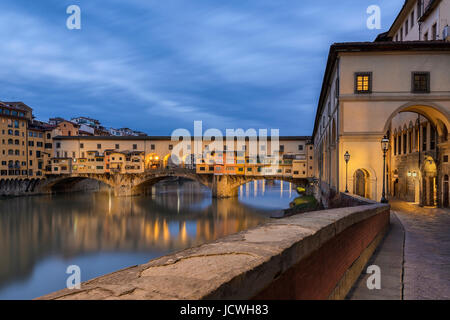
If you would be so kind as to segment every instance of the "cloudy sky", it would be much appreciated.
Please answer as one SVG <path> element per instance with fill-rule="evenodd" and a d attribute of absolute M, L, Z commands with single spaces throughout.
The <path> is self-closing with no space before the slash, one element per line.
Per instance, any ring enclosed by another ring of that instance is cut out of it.
<path fill-rule="evenodd" d="M 185 128 L 193 132 L 193 120 L 203 120 L 203 128 L 256 128 L 280 128 L 280 135 L 311 135 L 315 112 L 329 47 L 333 42 L 356 41 L 373 41 L 377 34 L 387 30 L 403 4 L 403 0 L 366 1 L 294 0 L 113 0 L 106 1 L 93 0 L 0 0 L 0 101 L 22 101 L 34 109 L 36 117 L 42 121 L 54 116 L 69 118 L 82 115 L 97 118 L 107 127 L 128 127 L 144 131 L 151 135 L 169 135 L 175 128 Z M 367 8 L 371 4 L 380 5 L 382 16 L 382 30 L 370 30 L 366 28 Z M 74 4 L 81 8 L 81 30 L 66 29 L 67 7 Z"/>

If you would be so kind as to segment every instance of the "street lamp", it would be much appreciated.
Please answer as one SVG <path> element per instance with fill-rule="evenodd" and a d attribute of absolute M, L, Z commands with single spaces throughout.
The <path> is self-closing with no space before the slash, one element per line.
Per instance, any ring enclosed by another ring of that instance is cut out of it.
<path fill-rule="evenodd" d="M 347 151 L 344 156 L 344 157 L 346 164 L 346 188 L 345 193 L 349 193 L 348 188 L 348 163 L 350 159 L 350 155 L 348 151 Z"/>
<path fill-rule="evenodd" d="M 386 154 L 389 148 L 389 140 L 386 135 L 384 137 L 381 141 L 381 146 L 383 153 L 383 189 L 382 194 L 381 203 L 388 203 L 388 201 L 385 196 L 385 176 L 386 158 Z"/>

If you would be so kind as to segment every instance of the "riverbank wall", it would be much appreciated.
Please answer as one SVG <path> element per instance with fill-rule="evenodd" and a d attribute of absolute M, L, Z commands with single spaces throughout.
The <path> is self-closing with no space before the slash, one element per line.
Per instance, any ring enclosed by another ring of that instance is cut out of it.
<path fill-rule="evenodd" d="M 13 197 L 30 196 L 50 194 L 54 193 L 73 192 L 85 192 L 104 191 L 109 189 L 108 186 L 95 180 L 87 180 L 75 181 L 72 183 L 63 185 L 53 188 L 47 188 L 45 179 L 24 179 L 20 180 L 16 179 L 17 180 L 0 180 L 0 197 Z"/>
<path fill-rule="evenodd" d="M 180 299 L 184 300 L 217 299 L 343 299 L 359 276 L 368 260 L 388 229 L 390 209 L 389 205 L 376 203 L 360 198 L 344 195 L 346 207 L 310 212 L 278 220 L 196 247 L 185 250 L 156 259 L 142 265 L 135 266 L 84 282 L 79 289 L 65 289 L 45 296 L 38 299 Z"/>

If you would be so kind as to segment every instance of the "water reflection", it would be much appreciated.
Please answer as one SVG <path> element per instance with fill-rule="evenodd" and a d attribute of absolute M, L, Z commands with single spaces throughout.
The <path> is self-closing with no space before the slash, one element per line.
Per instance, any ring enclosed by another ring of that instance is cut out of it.
<path fill-rule="evenodd" d="M 253 227 L 267 220 L 273 210 L 286 208 L 292 196 L 279 197 L 280 185 L 261 186 L 261 192 L 249 193 L 251 185 L 244 186 L 248 190 L 237 199 L 212 200 L 209 191 L 195 182 L 185 182 L 161 183 L 156 186 L 152 196 L 129 198 L 116 198 L 107 193 L 81 193 L 0 200 L 0 299 L 30 299 L 63 288 L 67 277 L 65 271 L 68 265 L 77 264 L 82 268 L 82 281 L 125 267 L 146 262 L 151 259 L 171 252 L 200 244 Z"/>

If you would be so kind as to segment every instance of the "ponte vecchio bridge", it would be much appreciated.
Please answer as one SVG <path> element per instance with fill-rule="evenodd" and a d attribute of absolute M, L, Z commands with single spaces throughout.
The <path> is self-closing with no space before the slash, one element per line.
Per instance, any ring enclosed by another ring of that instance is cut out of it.
<path fill-rule="evenodd" d="M 313 169 L 313 149 L 308 137 L 281 137 L 274 143 L 269 137 L 262 141 L 257 141 L 257 149 L 264 152 L 256 157 L 252 157 L 250 139 L 244 139 L 240 142 L 236 139 L 228 143 L 220 150 L 210 141 L 200 141 L 201 145 L 202 159 L 197 159 L 187 150 L 174 161 L 174 150 L 182 142 L 172 141 L 171 137 L 112 137 L 82 136 L 78 137 L 54 137 L 54 152 L 48 172 L 42 179 L 0 180 L 0 194 L 6 195 L 11 194 L 19 195 L 30 193 L 50 193 L 56 190 L 69 190 L 79 182 L 87 179 L 99 181 L 109 186 L 116 196 L 131 196 L 149 193 L 154 184 L 167 178 L 176 177 L 194 180 L 211 189 L 213 196 L 219 198 L 237 197 L 239 187 L 249 182 L 257 180 L 280 180 L 289 182 L 295 185 L 307 187 L 312 179 Z"/>

